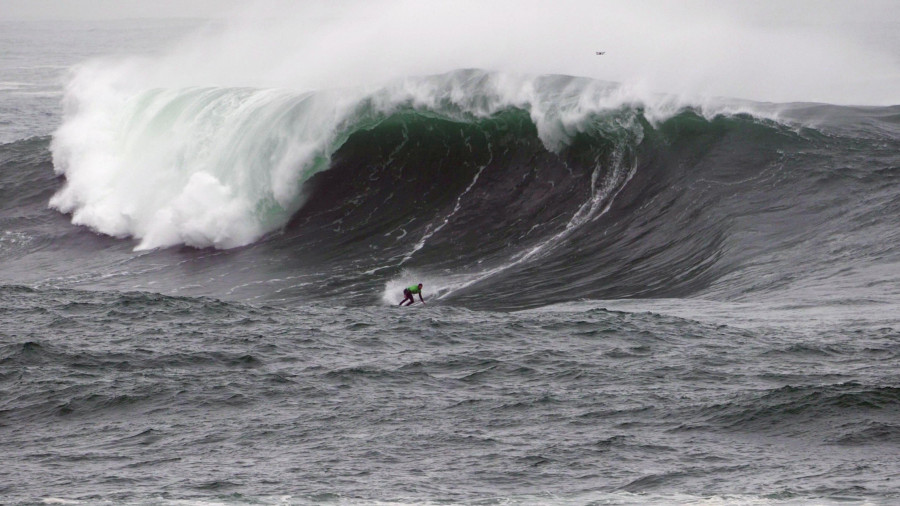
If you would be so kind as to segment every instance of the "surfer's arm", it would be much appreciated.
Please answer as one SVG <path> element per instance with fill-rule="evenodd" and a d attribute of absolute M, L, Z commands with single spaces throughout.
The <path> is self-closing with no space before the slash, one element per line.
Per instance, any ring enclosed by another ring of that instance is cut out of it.
<path fill-rule="evenodd" d="M 424 304 L 425 302 L 423 298 L 421 293 L 419 293 L 419 297 L 421 302 Z"/>

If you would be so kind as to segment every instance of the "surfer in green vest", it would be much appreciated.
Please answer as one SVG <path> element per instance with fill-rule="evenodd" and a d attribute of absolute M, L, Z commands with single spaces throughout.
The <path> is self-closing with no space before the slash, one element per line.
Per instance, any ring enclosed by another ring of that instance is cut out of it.
<path fill-rule="evenodd" d="M 402 306 L 408 301 L 410 303 L 407 305 L 412 305 L 414 302 L 413 294 L 418 294 L 421 302 L 424 304 L 425 302 L 422 296 L 422 292 L 423 284 L 419 283 L 418 285 L 414 285 L 404 289 L 403 293 L 405 298 L 399 305 Z"/>

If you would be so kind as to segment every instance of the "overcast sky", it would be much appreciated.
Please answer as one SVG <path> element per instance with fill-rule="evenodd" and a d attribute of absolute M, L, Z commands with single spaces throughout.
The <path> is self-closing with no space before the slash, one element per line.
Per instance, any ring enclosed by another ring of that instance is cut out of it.
<path fill-rule="evenodd" d="M 243 3 L 250 3 L 245 0 L 37 0 L 0 0 L 0 19 L 11 20 L 55 19 L 104 19 L 161 17 L 165 18 L 178 17 L 203 18 L 218 17 L 219 13 L 226 12 Z"/>
<path fill-rule="evenodd" d="M 167 18 L 226 18 L 231 29 L 221 36 L 198 39 L 180 49 L 172 74 L 211 81 L 215 84 L 317 86 L 395 75 L 431 73 L 470 67 L 534 73 L 559 73 L 626 82 L 639 82 L 670 93 L 698 92 L 772 101 L 804 100 L 883 104 L 900 101 L 900 0 L 328 0 L 0 0 L 0 20 Z M 245 83 L 246 76 L 258 76 L 259 83 Z M 601 60 L 593 51 L 608 51 Z"/>
<path fill-rule="evenodd" d="M 709 16 L 712 21 L 723 16 L 741 19 L 751 25 L 781 28 L 788 26 L 810 27 L 843 32 L 868 42 L 891 43 L 899 39 L 890 36 L 890 32 L 900 32 L 900 0 L 674 0 L 670 1 L 650 0 L 622 0 L 610 2 L 623 9 L 632 6 L 638 8 L 657 5 L 665 12 L 673 7 L 700 17 Z M 337 14 L 377 0 L 118 0 L 0 0 L 0 20 L 80 19 L 89 20 L 142 18 L 192 18 L 211 19 L 231 17 L 237 12 L 243 17 L 257 13 L 261 16 L 270 16 L 282 9 L 291 10 L 301 5 L 315 6 L 315 10 L 328 10 Z M 422 0 L 414 3 L 450 4 L 464 10 L 480 4 L 446 0 Z M 540 4 L 544 7 L 553 7 L 560 3 L 550 0 L 533 2 L 522 0 L 522 5 Z M 497 2 L 485 0 L 484 6 Z"/>
<path fill-rule="evenodd" d="M 353 3 L 352 1 L 292 0 L 0 0 L 0 19 L 108 19 L 112 18 L 183 17 L 216 18 L 239 7 L 258 5 L 263 9 L 280 3 L 284 5 L 309 4 L 332 5 L 336 3 Z M 739 12 L 751 22 L 792 23 L 800 22 L 817 23 L 857 23 L 866 21 L 895 24 L 900 30 L 900 0 L 699 0 L 686 0 L 679 2 L 666 2 L 693 11 L 700 5 L 705 9 L 713 11 L 730 10 Z M 658 3 L 653 0 L 622 0 L 620 5 Z"/>

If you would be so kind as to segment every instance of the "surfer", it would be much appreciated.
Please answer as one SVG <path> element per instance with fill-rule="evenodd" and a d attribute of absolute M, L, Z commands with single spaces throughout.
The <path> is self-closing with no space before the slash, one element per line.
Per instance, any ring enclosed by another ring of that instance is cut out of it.
<path fill-rule="evenodd" d="M 404 289 L 403 294 L 405 298 L 399 305 L 402 306 L 408 301 L 410 303 L 407 305 L 412 305 L 414 302 L 413 294 L 418 294 L 421 302 L 424 304 L 425 302 L 422 296 L 422 292 L 423 284 L 419 283 L 418 285 L 413 285 L 409 287 Z"/>

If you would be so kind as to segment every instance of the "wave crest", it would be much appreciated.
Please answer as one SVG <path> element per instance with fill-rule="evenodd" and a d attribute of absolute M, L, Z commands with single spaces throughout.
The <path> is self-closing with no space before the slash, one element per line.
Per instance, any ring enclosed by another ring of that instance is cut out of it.
<path fill-rule="evenodd" d="M 303 184 L 313 175 L 328 168 L 333 154 L 354 132 L 370 129 L 403 110 L 457 122 L 476 122 L 513 109 L 527 112 L 545 148 L 558 153 L 581 132 L 615 135 L 626 130 L 636 145 L 643 137 L 639 116 L 655 121 L 677 113 L 687 107 L 674 98 L 659 96 L 640 99 L 631 91 L 610 83 L 566 76 L 524 76 L 468 70 L 439 75 L 397 80 L 373 90 L 358 89 L 302 92 L 280 89 L 222 88 L 140 89 L 128 78 L 128 67 L 93 64 L 79 68 L 67 89 L 67 109 L 64 123 L 55 134 L 52 147 L 56 172 L 66 175 L 66 185 L 51 199 L 51 206 L 74 216 L 72 221 L 108 235 L 139 238 L 138 250 L 184 244 L 196 247 L 231 248 L 247 244 L 285 225 L 304 202 Z M 706 114 L 724 110 L 721 104 L 705 110 Z"/>

